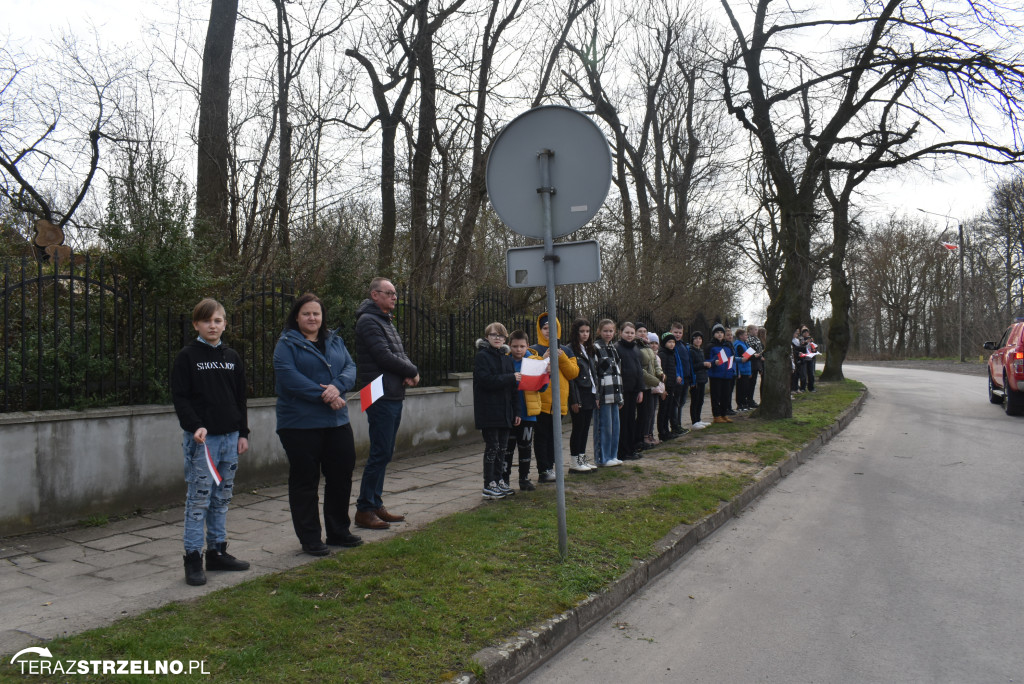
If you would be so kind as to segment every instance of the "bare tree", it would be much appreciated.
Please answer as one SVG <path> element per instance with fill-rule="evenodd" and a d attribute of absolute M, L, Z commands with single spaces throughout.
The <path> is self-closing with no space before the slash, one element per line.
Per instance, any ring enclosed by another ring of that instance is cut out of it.
<path fill-rule="evenodd" d="M 238 0 L 212 0 L 203 57 L 197 145 L 196 212 L 195 234 L 198 239 L 210 246 L 220 245 L 226 256 L 238 255 L 239 243 L 236 225 L 229 223 L 229 203 L 228 184 L 230 68 L 238 6 Z"/>
<path fill-rule="evenodd" d="M 963 37 L 988 31 L 991 35 L 1013 27 L 994 3 L 974 3 L 962 12 L 946 12 L 944 6 L 891 0 L 876 5 L 867 4 L 847 18 L 818 18 L 788 9 L 770 15 L 769 0 L 755 1 L 749 28 L 744 29 L 729 0 L 722 0 L 737 44 L 732 54 L 723 62 L 722 79 L 727 106 L 755 142 L 771 178 L 781 215 L 780 239 L 786 259 L 780 281 L 780 296 L 768 306 L 768 365 L 761 412 L 770 417 L 791 416 L 786 340 L 809 308 L 810 293 L 802 286 L 811 276 L 811 223 L 826 168 L 847 169 L 866 164 L 849 150 L 873 139 L 858 126 L 861 117 L 869 119 L 903 87 L 903 94 L 896 98 L 910 120 L 902 127 L 912 134 L 923 124 L 932 126 L 941 113 L 936 98 L 946 110 L 952 101 L 974 125 L 974 135 L 928 143 L 900 156 L 918 159 L 946 152 L 989 160 L 1020 159 L 1017 149 L 1024 72 L 1008 46 L 1000 43 L 991 48 Z M 814 30 L 858 33 L 832 60 L 802 55 L 786 44 L 786 36 L 798 33 L 805 37 Z M 982 118 L 975 108 L 980 101 L 995 109 L 1011 133 L 1009 146 L 982 137 Z M 868 165 L 878 169 L 892 166 L 892 159 L 884 158 Z M 909 78 L 920 84 L 913 89 L 903 86 Z"/>

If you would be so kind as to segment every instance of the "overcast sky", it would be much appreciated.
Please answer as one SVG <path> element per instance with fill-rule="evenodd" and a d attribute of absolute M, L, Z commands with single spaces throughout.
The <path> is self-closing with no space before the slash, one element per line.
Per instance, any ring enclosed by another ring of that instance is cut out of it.
<path fill-rule="evenodd" d="M 167 20 L 176 7 L 175 0 L 29 0 L 4 0 L 5 12 L 0 15 L 0 31 L 13 43 L 20 45 L 47 40 L 65 30 L 85 35 L 90 24 L 98 28 L 102 39 L 109 41 L 113 50 L 119 44 L 141 39 L 143 28 L 160 19 Z M 943 219 L 918 213 L 918 208 L 959 218 L 968 218 L 982 212 L 989 202 L 990 190 L 1002 171 L 972 163 L 966 168 L 948 163 L 939 173 L 903 169 L 865 186 L 864 198 L 857 205 L 868 214 L 867 219 L 882 219 L 894 213 L 933 220 L 938 231 L 945 228 Z M 750 291 L 744 298 L 743 310 L 746 317 L 759 323 L 765 303 L 759 301 L 756 293 Z M 199 14 L 198 6 L 189 9 Z"/>

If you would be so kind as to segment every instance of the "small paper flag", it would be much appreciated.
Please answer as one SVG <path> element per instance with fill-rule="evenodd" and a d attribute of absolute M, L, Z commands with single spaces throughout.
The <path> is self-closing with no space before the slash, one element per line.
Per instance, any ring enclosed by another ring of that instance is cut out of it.
<path fill-rule="evenodd" d="M 383 396 L 384 392 L 383 385 L 383 375 L 380 375 L 365 386 L 360 391 L 360 397 L 361 409 L 364 413 L 370 405 Z"/>

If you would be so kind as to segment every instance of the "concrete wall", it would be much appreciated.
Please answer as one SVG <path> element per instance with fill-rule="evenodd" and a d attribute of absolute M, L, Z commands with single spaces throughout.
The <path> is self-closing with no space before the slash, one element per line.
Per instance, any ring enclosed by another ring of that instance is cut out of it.
<path fill-rule="evenodd" d="M 185 487 L 183 472 L 182 433 L 172 406 L 154 405 L 75 411 L 54 411 L 0 414 L 0 536 L 79 521 L 93 515 L 115 515 L 184 502 Z M 410 388 L 405 402 L 395 458 L 416 454 L 475 435 L 473 420 L 472 373 L 451 374 L 446 387 Z M 236 483 L 239 488 L 287 480 L 287 461 L 276 434 L 275 399 L 257 399 L 249 401 L 250 449 L 242 458 Z M 348 397 L 349 414 L 360 461 L 368 454 L 367 422 L 356 393 Z"/>

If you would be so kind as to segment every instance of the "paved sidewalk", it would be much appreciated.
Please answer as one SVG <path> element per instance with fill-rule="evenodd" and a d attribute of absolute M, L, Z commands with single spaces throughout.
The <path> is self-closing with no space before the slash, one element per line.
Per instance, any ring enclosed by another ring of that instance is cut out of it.
<path fill-rule="evenodd" d="M 102 526 L 0 539 L 0 654 L 11 654 L 25 647 L 108 624 L 171 602 L 192 598 L 259 576 L 309 563 L 317 559 L 303 553 L 291 525 L 286 484 L 252 491 L 238 491 L 233 499 L 227 521 L 230 553 L 253 564 L 247 572 L 209 572 L 207 585 L 196 587 L 185 585 L 182 556 L 183 506 L 130 518 Z M 384 498 L 390 511 L 407 515 L 407 521 L 382 532 L 351 528 L 369 543 L 419 528 L 453 513 L 481 505 L 483 441 L 472 441 L 440 452 L 395 460 L 389 465 Z M 354 500 L 363 469 L 356 467 L 351 514 L 355 515 Z M 568 456 L 568 431 L 564 433 L 563 455 Z"/>

